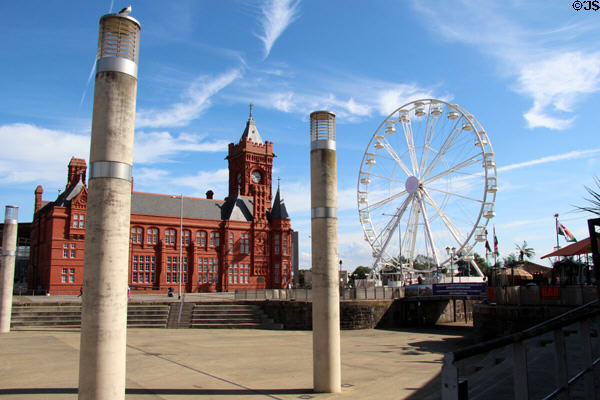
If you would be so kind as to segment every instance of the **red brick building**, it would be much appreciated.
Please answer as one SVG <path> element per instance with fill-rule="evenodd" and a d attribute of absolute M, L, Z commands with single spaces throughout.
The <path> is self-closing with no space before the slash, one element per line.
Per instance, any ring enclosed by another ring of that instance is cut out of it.
<path fill-rule="evenodd" d="M 197 198 L 136 192 L 132 192 L 129 264 L 129 285 L 134 292 L 166 292 L 171 286 L 177 291 L 180 277 L 184 292 L 232 291 L 238 289 L 283 288 L 291 282 L 292 268 L 292 234 L 291 223 L 279 189 L 272 200 L 273 142 L 262 141 L 251 114 L 244 132 L 238 144 L 230 144 L 227 158 L 229 166 L 229 196 L 223 200 L 213 199 L 213 191 L 208 191 L 205 198 Z M 86 162 L 82 159 L 72 158 L 69 164 L 66 189 L 53 201 L 42 201 L 43 188 L 39 185 L 35 191 L 35 210 L 31 234 L 31 248 L 28 283 L 30 289 L 42 290 L 52 294 L 78 294 L 83 282 L 83 269 L 87 195 L 86 178 Z"/>

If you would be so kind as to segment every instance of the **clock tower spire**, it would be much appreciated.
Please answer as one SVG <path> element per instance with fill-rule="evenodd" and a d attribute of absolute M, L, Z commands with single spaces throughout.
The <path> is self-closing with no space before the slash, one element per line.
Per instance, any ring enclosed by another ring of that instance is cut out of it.
<path fill-rule="evenodd" d="M 249 118 L 240 140 L 237 144 L 229 143 L 229 150 L 227 158 L 229 166 L 229 197 L 238 195 L 245 196 L 252 196 L 256 193 L 262 194 L 257 201 L 262 204 L 256 204 L 259 214 L 256 218 L 262 219 L 270 206 L 272 198 L 272 168 L 274 155 L 273 152 L 273 143 L 269 141 L 263 142 L 253 119 L 253 105 L 250 103 L 250 109 Z"/>

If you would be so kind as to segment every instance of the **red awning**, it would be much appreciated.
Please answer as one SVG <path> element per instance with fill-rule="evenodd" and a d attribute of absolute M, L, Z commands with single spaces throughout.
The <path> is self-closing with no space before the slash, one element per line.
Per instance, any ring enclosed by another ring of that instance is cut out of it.
<path fill-rule="evenodd" d="M 540 258 L 563 256 L 569 256 L 585 254 L 592 252 L 591 247 L 591 242 L 589 237 L 582 240 L 564 247 L 553 252 L 545 255 Z M 599 247 L 600 245 L 600 238 L 599 240 Z"/>

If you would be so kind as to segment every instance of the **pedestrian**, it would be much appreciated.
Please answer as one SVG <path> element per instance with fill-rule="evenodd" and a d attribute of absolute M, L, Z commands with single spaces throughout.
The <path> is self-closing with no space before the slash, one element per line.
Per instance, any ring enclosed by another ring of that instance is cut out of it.
<path fill-rule="evenodd" d="M 80 290 L 78 297 L 82 297 L 83 293 L 83 288 L 81 285 Z"/>
<path fill-rule="evenodd" d="M 131 290 L 130 286 L 128 286 L 127 289 L 127 293 L 128 299 L 130 298 Z"/>

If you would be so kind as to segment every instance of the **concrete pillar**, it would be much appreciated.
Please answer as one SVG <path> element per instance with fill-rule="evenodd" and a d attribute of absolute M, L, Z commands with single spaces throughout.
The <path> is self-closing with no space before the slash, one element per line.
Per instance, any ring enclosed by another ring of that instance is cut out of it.
<path fill-rule="evenodd" d="M 104 399 L 116 400 L 125 398 L 128 264 L 133 152 L 137 81 L 137 67 L 140 25 L 138 21 L 126 15 L 110 14 L 101 16 L 96 71 L 91 140 L 85 247 L 79 375 L 79 399 Z"/>
<path fill-rule="evenodd" d="M 18 207 L 14 206 L 6 206 L 2 245 L 2 249 L 0 269 L 0 333 L 5 333 L 10 331 L 14 277 L 17 242 L 18 214 Z"/>
<path fill-rule="evenodd" d="M 316 111 L 311 114 L 311 224 L 313 305 L 312 311 L 313 333 L 313 369 L 314 391 L 336 393 L 341 391 L 340 327 L 339 304 L 339 289 L 337 227 L 337 183 L 335 129 L 335 115 L 328 111 Z"/>

